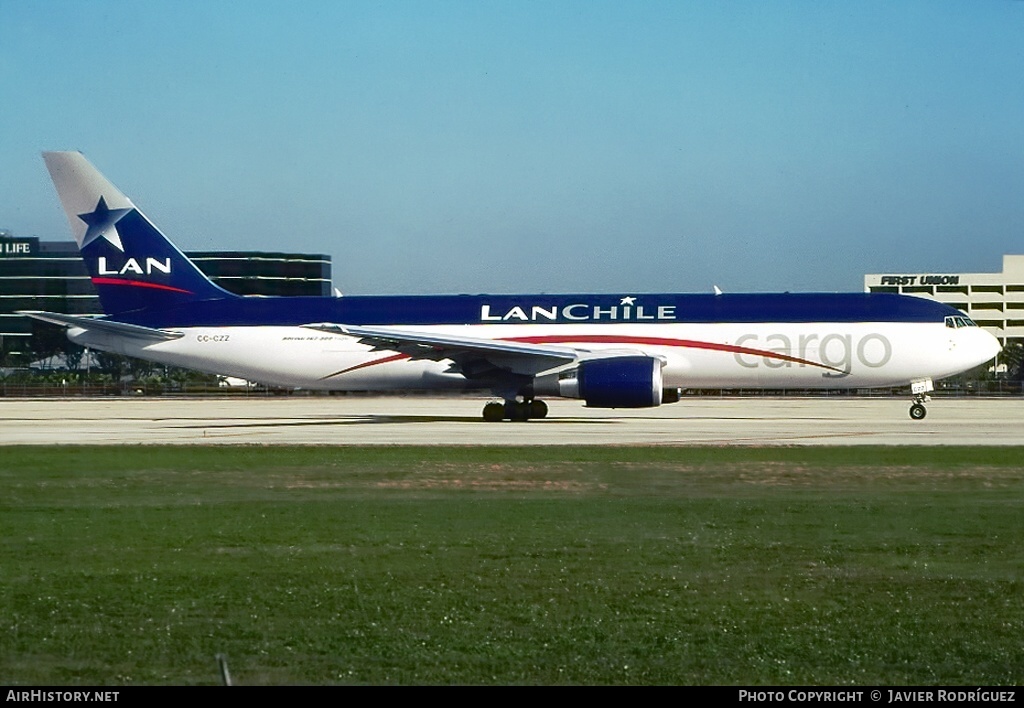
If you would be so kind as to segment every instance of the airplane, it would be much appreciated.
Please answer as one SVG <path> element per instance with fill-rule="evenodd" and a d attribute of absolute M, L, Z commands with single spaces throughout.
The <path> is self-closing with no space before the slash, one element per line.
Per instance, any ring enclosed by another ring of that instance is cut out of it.
<path fill-rule="evenodd" d="M 543 419 L 549 410 L 542 397 L 581 399 L 588 408 L 651 408 L 679 400 L 683 389 L 716 388 L 825 389 L 912 386 L 911 419 L 921 420 L 935 381 L 989 361 L 1001 350 L 997 340 L 954 307 L 924 298 L 892 294 L 864 293 L 723 294 L 664 294 L 631 292 L 615 294 L 289 297 L 249 297 L 232 294 L 212 282 L 119 190 L 78 152 L 44 152 L 43 156 L 105 314 L 99 318 L 29 310 L 23 314 L 65 327 L 70 340 L 89 348 L 277 386 L 318 390 L 490 390 L 497 399 L 483 406 L 484 421 Z"/>

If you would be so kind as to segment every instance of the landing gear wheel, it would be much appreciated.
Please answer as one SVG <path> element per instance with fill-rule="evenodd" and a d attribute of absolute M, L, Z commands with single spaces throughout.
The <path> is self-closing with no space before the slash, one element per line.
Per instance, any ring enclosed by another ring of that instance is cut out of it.
<path fill-rule="evenodd" d="M 909 408 L 909 413 L 910 417 L 914 420 L 920 420 L 924 419 L 927 413 L 925 406 L 919 403 L 915 403 Z"/>
<path fill-rule="evenodd" d="M 530 419 L 537 419 L 546 417 L 548 413 L 548 406 L 543 400 L 534 399 L 529 401 L 521 401 L 510 400 L 503 403 L 495 402 L 487 403 L 483 409 L 483 419 L 488 422 L 498 422 L 503 420 L 518 421 L 526 421 Z"/>
<path fill-rule="evenodd" d="M 505 417 L 512 421 L 526 421 L 530 416 L 530 408 L 529 404 L 515 401 L 510 401 L 505 403 Z"/>

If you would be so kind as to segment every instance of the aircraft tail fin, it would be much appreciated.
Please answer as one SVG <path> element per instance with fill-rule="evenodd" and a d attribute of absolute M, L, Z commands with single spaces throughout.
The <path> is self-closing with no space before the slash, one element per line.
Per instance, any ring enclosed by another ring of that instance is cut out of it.
<path fill-rule="evenodd" d="M 236 297 L 215 284 L 204 274 L 139 211 L 129 198 L 113 185 L 78 152 L 44 152 L 43 156 L 81 253 L 106 314 L 115 315 L 140 310 L 170 308 L 190 301 Z"/>

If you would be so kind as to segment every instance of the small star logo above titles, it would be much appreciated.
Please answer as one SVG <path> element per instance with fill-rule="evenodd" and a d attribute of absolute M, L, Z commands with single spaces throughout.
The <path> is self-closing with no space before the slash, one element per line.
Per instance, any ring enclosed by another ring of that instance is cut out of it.
<path fill-rule="evenodd" d="M 623 297 L 620 302 L 620 305 L 626 306 L 627 305 L 631 306 L 635 304 L 636 298 L 631 296 L 629 297 Z"/>
<path fill-rule="evenodd" d="M 84 247 L 99 238 L 103 238 L 119 250 L 125 252 L 116 225 L 128 213 L 133 209 L 109 209 L 103 196 L 101 196 L 94 211 L 90 213 L 79 214 L 78 217 L 87 224 L 88 228 L 79 247 Z"/>

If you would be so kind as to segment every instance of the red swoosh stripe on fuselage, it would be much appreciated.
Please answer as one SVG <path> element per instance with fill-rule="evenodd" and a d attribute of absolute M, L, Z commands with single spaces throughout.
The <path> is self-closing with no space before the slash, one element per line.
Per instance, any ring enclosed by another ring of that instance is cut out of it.
<path fill-rule="evenodd" d="M 510 341 L 535 344 L 576 342 L 583 343 L 624 344 L 639 344 L 707 350 L 758 356 L 822 368 L 839 373 L 848 373 L 835 367 L 805 359 L 775 352 L 734 345 L 689 340 L 653 337 L 627 337 L 608 335 L 546 335 L 504 338 L 495 341 Z M 322 380 L 378 364 L 387 363 L 411 357 L 406 354 L 398 354 L 356 365 L 322 377 Z"/>
<path fill-rule="evenodd" d="M 194 294 L 190 291 L 165 285 L 147 282 L 116 278 L 109 278 L 95 277 L 91 278 L 93 285 L 104 285 L 127 286 L 147 288 L 174 292 L 186 294 Z"/>
<path fill-rule="evenodd" d="M 560 336 L 535 336 L 514 338 L 512 341 L 537 344 L 575 342 L 585 343 L 628 344 L 641 344 L 728 352 L 736 354 L 746 354 L 782 360 L 826 369 L 840 373 L 848 373 L 840 369 L 821 363 L 772 351 L 727 344 L 655 337 L 619 337 L 611 335 L 578 335 L 570 337 Z"/>
<path fill-rule="evenodd" d="M 324 376 L 319 380 L 325 380 L 329 378 L 342 375 L 353 371 L 372 366 L 410 358 L 410 355 L 404 354 L 396 354 L 376 360 L 361 363 L 357 365 Z"/>

